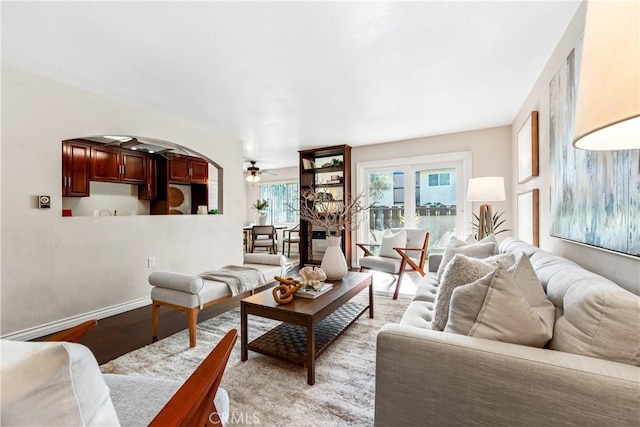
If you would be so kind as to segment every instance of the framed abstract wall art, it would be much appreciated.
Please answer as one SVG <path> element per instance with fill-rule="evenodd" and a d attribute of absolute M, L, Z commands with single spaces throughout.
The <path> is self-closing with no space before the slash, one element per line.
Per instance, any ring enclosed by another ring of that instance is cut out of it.
<path fill-rule="evenodd" d="M 538 137 L 538 112 L 533 110 L 518 132 L 517 136 L 518 182 L 523 183 L 539 175 L 539 160 Z"/>
<path fill-rule="evenodd" d="M 518 237 L 519 239 L 536 246 L 539 246 L 539 189 L 534 189 L 534 190 L 517 195 L 517 223 Z"/>
<path fill-rule="evenodd" d="M 551 235 L 557 237 L 640 258 L 640 150 L 604 151 L 587 151 L 574 148 L 572 144 L 574 128 L 575 106 L 582 44 L 580 40 L 550 82 L 550 183 Z"/>

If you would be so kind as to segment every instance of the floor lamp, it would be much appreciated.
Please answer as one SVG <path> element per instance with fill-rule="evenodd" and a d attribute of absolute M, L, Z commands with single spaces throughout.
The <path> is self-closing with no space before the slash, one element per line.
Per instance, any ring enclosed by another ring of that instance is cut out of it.
<path fill-rule="evenodd" d="M 481 177 L 470 179 L 468 184 L 467 201 L 478 201 L 483 203 L 480 207 L 478 233 L 477 240 L 481 240 L 488 235 L 494 233 L 493 222 L 493 215 L 491 205 L 485 202 L 494 201 L 502 201 L 506 200 L 504 182 L 503 177 Z"/>

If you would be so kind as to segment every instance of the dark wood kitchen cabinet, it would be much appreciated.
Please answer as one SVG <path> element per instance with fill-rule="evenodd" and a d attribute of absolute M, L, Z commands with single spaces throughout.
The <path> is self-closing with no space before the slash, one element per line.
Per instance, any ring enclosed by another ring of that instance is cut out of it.
<path fill-rule="evenodd" d="M 117 148 L 91 146 L 91 180 L 96 181 L 141 184 L 147 184 L 147 155 Z"/>
<path fill-rule="evenodd" d="M 173 183 L 196 184 L 208 184 L 208 163 L 197 158 L 186 156 L 179 156 L 181 157 L 172 158 L 169 162 L 169 182 Z"/>
<path fill-rule="evenodd" d="M 91 147 L 87 144 L 71 141 L 67 141 L 62 144 L 62 196 L 71 197 L 85 197 L 89 196 L 90 158 Z"/>
<path fill-rule="evenodd" d="M 138 186 L 138 198 L 142 200 L 150 200 L 155 199 L 158 195 L 158 158 L 152 155 L 147 157 L 147 174 L 146 183 Z"/>

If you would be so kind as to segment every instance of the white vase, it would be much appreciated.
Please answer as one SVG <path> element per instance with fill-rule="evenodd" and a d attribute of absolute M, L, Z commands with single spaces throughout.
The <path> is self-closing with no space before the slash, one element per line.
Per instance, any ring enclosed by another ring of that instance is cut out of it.
<path fill-rule="evenodd" d="M 261 225 L 266 225 L 267 220 L 267 216 L 266 213 L 259 213 L 258 216 L 258 224 Z"/>
<path fill-rule="evenodd" d="M 328 280 L 340 280 L 347 274 L 348 268 L 345 257 L 340 246 L 341 242 L 341 236 L 327 236 L 327 248 L 324 254 L 321 264 L 321 268 L 326 274 Z"/>

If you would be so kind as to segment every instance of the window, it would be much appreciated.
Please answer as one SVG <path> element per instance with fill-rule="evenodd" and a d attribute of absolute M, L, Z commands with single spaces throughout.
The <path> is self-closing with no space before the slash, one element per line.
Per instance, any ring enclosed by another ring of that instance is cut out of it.
<path fill-rule="evenodd" d="M 379 242 L 379 236 L 385 229 L 402 227 L 426 229 L 430 232 L 429 249 L 435 252 L 442 251 L 447 237 L 453 234 L 465 237 L 471 230 L 471 203 L 465 200 L 465 184 L 471 175 L 471 152 L 461 152 L 406 158 L 390 159 L 358 163 L 357 168 L 359 190 L 369 195 L 369 201 L 377 204 L 369 210 L 368 226 L 358 228 L 358 239 L 362 241 Z M 396 204 L 400 200 L 405 201 L 400 205 Z"/>
<path fill-rule="evenodd" d="M 432 174 L 428 174 L 428 186 L 432 187 L 433 186 L 447 186 L 451 185 L 451 177 L 450 173 L 436 173 Z"/>
<path fill-rule="evenodd" d="M 298 185 L 297 181 L 292 183 L 265 184 L 260 186 L 261 194 L 260 198 L 269 202 L 269 208 L 267 209 L 268 223 L 277 223 L 282 222 L 295 223 L 299 223 L 299 213 L 290 207 L 296 203 L 299 198 Z"/>
<path fill-rule="evenodd" d="M 404 172 L 393 172 L 393 199 L 394 205 L 403 205 L 404 203 Z"/>

